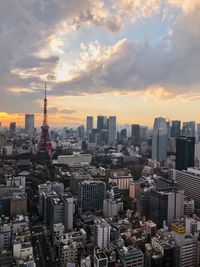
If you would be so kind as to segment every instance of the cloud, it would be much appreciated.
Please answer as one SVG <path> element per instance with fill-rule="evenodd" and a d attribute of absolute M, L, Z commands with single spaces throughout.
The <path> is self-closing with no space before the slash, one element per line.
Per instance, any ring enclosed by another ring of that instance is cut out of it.
<path fill-rule="evenodd" d="M 139 43 L 130 41 L 126 39 L 118 40 L 114 45 L 101 45 L 98 41 L 87 45 L 81 44 L 80 58 L 71 64 L 69 79 L 61 82 L 57 81 L 57 70 L 61 64 L 60 57 L 64 52 L 63 48 L 64 42 L 62 37 L 74 29 L 79 30 L 84 25 L 94 25 L 98 27 L 103 27 L 110 32 L 116 33 L 127 23 L 153 16 L 159 12 L 163 2 L 159 0 L 112 0 L 108 1 L 98 0 L 32 0 L 28 1 L 20 0 L 0 0 L 0 30 L 1 34 L 0 49 L 0 101 L 1 109 L 13 112 L 38 112 L 39 108 L 33 104 L 43 95 L 44 85 L 44 80 L 49 80 L 48 89 L 52 88 L 50 94 L 55 95 L 74 95 L 97 94 L 109 92 L 150 92 L 154 88 L 159 88 L 161 97 L 172 97 L 179 94 L 192 94 L 200 89 L 198 69 L 200 68 L 200 50 L 199 46 L 200 40 L 199 32 L 200 18 L 199 0 L 192 1 L 186 0 L 167 0 L 164 8 L 173 12 L 174 6 L 182 9 L 173 29 L 169 29 L 171 34 L 164 36 L 156 46 L 151 46 L 147 41 Z M 65 111 L 57 110 L 61 113 L 71 114 L 75 111 L 67 108 Z M 23 105 L 19 105 L 19 101 L 23 101 Z"/>
<path fill-rule="evenodd" d="M 127 15 L 132 15 L 131 17 L 132 21 L 136 21 L 136 20 L 152 16 L 154 14 L 160 10 L 161 5 L 161 1 L 159 0 L 113 0 L 114 5 L 119 9 L 119 13 L 121 13 L 124 17 L 125 15 L 127 20 Z"/>
<path fill-rule="evenodd" d="M 189 12 L 195 9 L 198 4 L 199 6 L 199 0 L 169 0 L 167 1 L 169 5 L 175 6 L 180 8 L 185 12 Z"/>
<path fill-rule="evenodd" d="M 200 18 L 200 4 L 190 12 L 184 13 L 179 16 L 172 31 L 161 39 L 157 45 L 153 46 L 146 42 L 141 43 L 131 42 L 126 39 L 121 40 L 112 46 L 101 46 L 97 41 L 88 46 L 82 45 L 82 51 L 71 74 L 72 79 L 55 84 L 54 88 L 52 89 L 51 94 L 60 95 L 78 95 L 102 93 L 117 91 L 125 92 L 130 91 L 147 91 L 153 88 L 160 88 L 158 94 L 160 98 L 169 98 L 181 94 L 190 94 L 194 92 L 200 91 L 199 68 L 200 70 L 200 36 L 199 32 Z"/>
<path fill-rule="evenodd" d="M 66 114 L 70 115 L 71 114 L 76 113 L 76 111 L 72 109 L 68 108 L 64 109 L 59 109 L 55 107 L 52 107 L 48 108 L 48 113 L 51 114 Z"/>
<path fill-rule="evenodd" d="M 103 1 L 96 1 L 92 2 L 94 3 L 92 8 L 81 11 L 79 15 L 73 19 L 73 26 L 74 24 L 76 30 L 80 28 L 83 23 L 90 23 L 95 25 L 96 26 L 102 26 L 108 29 L 112 32 L 116 32 L 120 30 L 122 25 L 122 16 L 116 12 L 112 14 L 105 6 L 102 2 Z"/>
<path fill-rule="evenodd" d="M 76 111 L 71 109 L 63 109 L 58 111 L 60 112 L 58 113 L 65 114 L 71 114 L 76 113 Z"/>
<path fill-rule="evenodd" d="M 21 109 L 24 110 L 31 107 L 32 111 L 37 111 L 32 107 L 35 100 L 43 94 L 44 80 L 48 79 L 53 83 L 56 79 L 56 70 L 59 64 L 59 57 L 63 52 L 63 47 L 64 43 L 61 37 L 72 30 L 72 26 L 76 24 L 76 29 L 80 28 L 83 23 L 88 23 L 93 24 L 99 27 L 104 27 L 114 32 L 120 29 L 121 25 L 120 16 L 109 11 L 108 7 L 104 5 L 102 0 L 47 0 L 32 0 L 28 1 L 18 0 L 0 0 L 0 31 L 1 35 L 0 48 L 0 104 L 2 109 L 8 109 L 12 111 Z M 23 107 L 17 107 L 17 96 L 24 96 L 24 103 Z"/>
<path fill-rule="evenodd" d="M 52 107 L 48 108 L 48 113 L 51 114 L 59 112 L 57 111 L 59 110 L 55 107 Z"/>

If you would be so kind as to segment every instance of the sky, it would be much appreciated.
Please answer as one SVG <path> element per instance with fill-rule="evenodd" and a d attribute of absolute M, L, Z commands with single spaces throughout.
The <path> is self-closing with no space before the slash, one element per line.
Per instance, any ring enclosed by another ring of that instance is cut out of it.
<path fill-rule="evenodd" d="M 59 127 L 84 124 L 87 115 L 116 115 L 118 124 L 129 124 L 138 123 L 152 127 L 154 118 L 161 116 L 171 120 L 178 119 L 182 121 L 200 120 L 200 0 L 33 0 L 0 0 L 0 121 L 5 126 L 14 121 L 23 126 L 25 113 L 34 113 L 37 127 L 42 124 L 42 110 L 44 91 L 44 83 L 47 82 L 48 96 L 48 117 L 50 126 Z"/>

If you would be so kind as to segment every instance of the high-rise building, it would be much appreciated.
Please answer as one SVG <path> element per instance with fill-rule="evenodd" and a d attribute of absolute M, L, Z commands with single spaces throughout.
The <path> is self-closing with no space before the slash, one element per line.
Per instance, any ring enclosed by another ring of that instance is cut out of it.
<path fill-rule="evenodd" d="M 86 130 L 87 134 L 91 133 L 93 128 L 93 117 L 91 116 L 87 116 L 86 121 Z"/>
<path fill-rule="evenodd" d="M 196 133 L 196 122 L 194 121 L 190 121 L 189 124 L 191 128 L 192 132 L 192 137 L 195 137 Z"/>
<path fill-rule="evenodd" d="M 10 133 L 14 134 L 16 131 L 16 122 L 11 122 L 10 125 Z"/>
<path fill-rule="evenodd" d="M 110 116 L 108 120 L 108 140 L 109 144 L 111 144 L 115 143 L 116 139 L 116 117 L 114 116 Z"/>
<path fill-rule="evenodd" d="M 139 142 L 140 140 L 140 125 L 138 124 L 132 124 L 131 131 L 131 137 L 132 137 L 134 142 Z"/>
<path fill-rule="evenodd" d="M 105 197 L 106 193 L 106 185 L 104 182 L 100 181 L 83 181 L 78 184 L 78 207 L 80 212 L 103 209 L 103 201 Z"/>
<path fill-rule="evenodd" d="M 127 138 L 127 129 L 125 128 L 121 130 L 120 133 L 120 140 L 126 140 Z"/>
<path fill-rule="evenodd" d="M 197 140 L 200 141 L 200 123 L 198 123 L 197 126 Z"/>
<path fill-rule="evenodd" d="M 81 140 L 82 139 L 84 138 L 85 130 L 84 126 L 82 125 L 77 128 L 78 136 Z"/>
<path fill-rule="evenodd" d="M 155 119 L 153 128 L 152 145 L 152 159 L 155 160 L 162 162 L 160 161 L 166 160 L 167 154 L 167 128 L 165 119 L 160 117 Z"/>
<path fill-rule="evenodd" d="M 103 129 L 106 129 L 107 127 L 107 120 L 106 116 L 102 116 L 101 115 L 97 116 L 97 130 L 100 131 Z"/>
<path fill-rule="evenodd" d="M 167 131 L 167 137 L 170 138 L 171 134 L 171 125 L 170 121 L 166 121 Z"/>
<path fill-rule="evenodd" d="M 88 136 L 88 148 L 94 148 L 100 141 L 100 134 L 97 129 L 92 129 L 92 131 Z"/>
<path fill-rule="evenodd" d="M 163 227 L 164 224 L 167 224 L 170 228 L 172 221 L 176 218 L 178 218 L 184 215 L 184 190 L 180 190 L 173 188 L 166 188 L 168 189 L 155 190 L 151 190 L 150 197 L 150 219 L 157 224 L 159 228 Z"/>
<path fill-rule="evenodd" d="M 102 144 L 103 145 L 108 143 L 109 134 L 108 129 L 102 129 L 100 133 L 99 134 L 99 140 L 100 144 Z"/>
<path fill-rule="evenodd" d="M 141 216 L 147 218 L 145 219 L 149 219 L 150 205 L 150 191 L 151 193 L 150 187 L 142 187 L 142 185 L 138 192 L 136 197 L 137 201 L 137 210 Z"/>
<path fill-rule="evenodd" d="M 181 170 L 187 170 L 188 167 L 194 167 L 195 148 L 195 137 L 180 137 L 176 139 L 176 169 Z"/>
<path fill-rule="evenodd" d="M 67 194 L 62 195 L 62 199 L 64 204 L 64 221 L 65 231 L 67 232 L 71 230 L 73 230 L 73 222 L 74 206 L 74 200 L 73 196 L 69 193 L 65 193 Z"/>
<path fill-rule="evenodd" d="M 183 122 L 182 135 L 188 137 L 195 137 L 196 132 L 195 128 L 196 130 L 196 125 L 195 121 L 192 121 L 188 122 Z"/>
<path fill-rule="evenodd" d="M 193 168 L 188 168 L 188 171 L 171 170 L 171 177 L 178 182 L 177 183 L 177 184 L 179 188 L 184 190 L 186 196 L 194 200 L 196 209 L 200 209 L 200 200 L 199 196 L 200 188 L 200 170 Z"/>
<path fill-rule="evenodd" d="M 97 219 L 95 223 L 94 240 L 95 245 L 100 248 L 106 248 L 108 249 L 110 245 L 110 231 L 111 227 L 110 226 L 105 220 L 101 218 L 102 219 Z"/>
<path fill-rule="evenodd" d="M 146 141 L 147 139 L 147 135 L 148 127 L 144 126 L 141 126 L 140 129 L 140 135 L 141 141 Z"/>
<path fill-rule="evenodd" d="M 6 134 L 2 133 L 0 133 L 0 147 L 3 147 L 7 145 L 7 141 Z"/>
<path fill-rule="evenodd" d="M 105 218 L 112 218 L 116 216 L 121 212 L 123 212 L 123 202 L 121 200 L 117 200 L 110 198 L 105 198 L 103 202 L 103 214 Z"/>
<path fill-rule="evenodd" d="M 181 135 L 181 122 L 177 120 L 173 120 L 175 121 L 172 121 L 171 132 L 171 137 L 177 138 L 178 137 Z"/>
<path fill-rule="evenodd" d="M 50 201 L 49 218 L 51 230 L 53 230 L 54 224 L 63 223 L 64 219 L 64 204 L 62 200 L 55 194 L 51 199 L 50 197 Z"/>
<path fill-rule="evenodd" d="M 34 133 L 34 114 L 25 114 L 25 132 L 30 135 L 33 135 Z"/>

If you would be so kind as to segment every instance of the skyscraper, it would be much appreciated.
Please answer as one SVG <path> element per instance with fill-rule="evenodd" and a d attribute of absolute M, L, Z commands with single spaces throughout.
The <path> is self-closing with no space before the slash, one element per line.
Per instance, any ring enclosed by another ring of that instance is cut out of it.
<path fill-rule="evenodd" d="M 195 137 L 180 137 L 176 139 L 176 169 L 179 170 L 187 170 L 188 167 L 194 167 L 194 163 L 195 147 Z"/>
<path fill-rule="evenodd" d="M 14 134 L 16 131 L 16 122 L 11 122 L 10 125 L 10 133 Z"/>
<path fill-rule="evenodd" d="M 195 121 L 192 121 L 188 122 L 183 122 L 182 135 L 182 136 L 191 137 L 195 137 L 195 131 L 196 133 L 195 127 L 196 129 L 196 125 Z"/>
<path fill-rule="evenodd" d="M 102 116 L 101 115 L 97 116 L 97 130 L 100 131 L 103 129 L 106 129 L 107 127 L 107 120 L 106 116 Z"/>
<path fill-rule="evenodd" d="M 167 154 L 167 128 L 165 119 L 160 117 L 155 119 L 153 128 L 152 145 L 152 159 L 156 160 L 162 162 L 160 161 L 166 160 Z"/>
<path fill-rule="evenodd" d="M 84 137 L 85 129 L 84 125 L 82 125 L 77 128 L 78 137 L 81 139 L 85 138 Z"/>
<path fill-rule="evenodd" d="M 148 127 L 144 126 L 141 126 L 140 129 L 140 135 L 141 141 L 146 141 L 147 139 L 147 135 Z"/>
<path fill-rule="evenodd" d="M 108 140 L 109 144 L 113 144 L 116 140 L 116 117 L 114 116 L 110 116 L 108 120 Z"/>
<path fill-rule="evenodd" d="M 91 116 L 87 116 L 86 121 L 86 128 L 87 134 L 91 133 L 93 128 L 93 117 Z"/>
<path fill-rule="evenodd" d="M 157 224 L 157 226 L 161 228 L 162 227 L 164 222 L 169 226 L 171 226 L 171 224 L 175 218 L 180 218 L 184 213 L 184 190 L 180 190 L 173 188 L 166 188 L 168 189 L 155 190 L 151 190 L 150 197 L 150 219 Z"/>
<path fill-rule="evenodd" d="M 170 121 L 166 121 L 167 131 L 167 137 L 170 138 L 171 134 L 171 125 Z"/>
<path fill-rule="evenodd" d="M 25 114 L 25 132 L 30 135 L 34 134 L 34 114 Z"/>
<path fill-rule="evenodd" d="M 138 124 L 132 124 L 131 131 L 131 136 L 133 137 L 133 141 L 135 142 L 139 142 L 140 138 L 140 125 Z"/>
<path fill-rule="evenodd" d="M 127 138 L 127 129 L 125 128 L 121 130 L 120 133 L 120 140 L 126 140 Z"/>
<path fill-rule="evenodd" d="M 177 138 L 178 137 L 181 135 L 181 122 L 177 120 L 173 120 L 175 121 L 172 121 L 171 132 L 171 137 Z"/>
<path fill-rule="evenodd" d="M 0 133 L 0 147 L 6 146 L 7 144 L 7 139 L 6 134 L 2 133 Z"/>
<path fill-rule="evenodd" d="M 195 137 L 196 131 L 196 122 L 194 121 L 190 121 L 189 124 L 191 128 L 192 133 L 192 137 Z"/>

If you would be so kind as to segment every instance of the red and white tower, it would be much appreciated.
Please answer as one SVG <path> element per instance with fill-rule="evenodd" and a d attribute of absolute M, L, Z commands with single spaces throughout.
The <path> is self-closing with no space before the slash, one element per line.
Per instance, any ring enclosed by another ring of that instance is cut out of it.
<path fill-rule="evenodd" d="M 43 125 L 41 127 L 42 132 L 41 133 L 40 140 L 38 146 L 38 152 L 47 153 L 50 155 L 52 154 L 53 150 L 51 142 L 49 135 L 49 128 L 47 120 L 47 105 L 46 88 L 46 82 L 45 84 L 45 90 L 44 107 L 44 112 Z"/>

